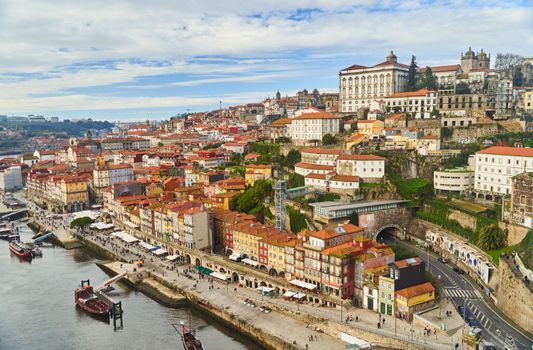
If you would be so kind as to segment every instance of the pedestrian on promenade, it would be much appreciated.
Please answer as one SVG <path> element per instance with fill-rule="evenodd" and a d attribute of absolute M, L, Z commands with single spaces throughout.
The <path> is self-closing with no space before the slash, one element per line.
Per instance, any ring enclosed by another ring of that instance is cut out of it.
<path fill-rule="evenodd" d="M 378 320 L 377 327 L 379 330 L 381 328 L 381 324 Z"/>

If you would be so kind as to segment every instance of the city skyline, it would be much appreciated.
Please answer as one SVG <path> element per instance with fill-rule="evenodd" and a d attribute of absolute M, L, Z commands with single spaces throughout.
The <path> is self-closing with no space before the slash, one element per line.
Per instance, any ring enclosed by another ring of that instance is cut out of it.
<path fill-rule="evenodd" d="M 216 109 L 220 100 L 224 106 L 260 101 L 280 90 L 283 96 L 304 89 L 338 93 L 338 70 L 354 64 L 375 64 L 383 61 L 390 50 L 394 50 L 399 62 L 408 64 L 412 55 L 416 55 L 419 66 L 459 63 L 460 54 L 470 46 L 476 51 L 483 49 L 493 57 L 499 52 L 511 52 L 527 56 L 533 49 L 533 39 L 526 34 L 532 29 L 533 8 L 526 1 L 501 2 L 407 1 L 374 2 L 370 1 L 353 2 L 301 1 L 287 4 L 279 2 L 186 3 L 178 5 L 163 2 L 153 9 L 142 4 L 108 3 L 86 5 L 57 2 L 44 3 L 1 1 L 0 17 L 5 28 L 0 42 L 8 54 L 0 58 L 0 114 L 16 115 L 39 114 L 64 118 L 91 118 L 97 120 L 138 120 L 167 118 L 178 113 Z"/>

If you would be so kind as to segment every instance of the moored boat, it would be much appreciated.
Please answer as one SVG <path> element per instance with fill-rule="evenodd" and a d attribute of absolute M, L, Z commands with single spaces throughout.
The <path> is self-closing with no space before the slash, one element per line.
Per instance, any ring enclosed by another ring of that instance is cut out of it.
<path fill-rule="evenodd" d="M 87 281 L 82 281 L 81 287 L 75 290 L 74 294 L 75 300 L 76 305 L 80 307 L 83 310 L 94 315 L 108 315 L 110 308 L 108 304 L 99 296 L 95 293 L 93 288 L 90 284 L 89 280 L 85 280 Z"/>
<path fill-rule="evenodd" d="M 196 337 L 194 329 L 190 327 L 186 327 L 182 322 L 181 327 L 181 331 L 175 326 L 177 325 L 173 325 L 177 332 L 180 333 L 182 339 L 182 343 L 184 350 L 204 350 L 204 349 L 203 345 L 200 340 Z"/>
<path fill-rule="evenodd" d="M 0 239 L 7 240 L 9 240 L 9 237 L 13 235 L 12 230 L 8 228 L 0 228 Z"/>
<path fill-rule="evenodd" d="M 21 258 L 30 259 L 31 259 L 32 255 L 32 253 L 30 249 L 23 243 L 19 241 L 14 240 L 9 243 L 9 248 L 12 253 Z"/>

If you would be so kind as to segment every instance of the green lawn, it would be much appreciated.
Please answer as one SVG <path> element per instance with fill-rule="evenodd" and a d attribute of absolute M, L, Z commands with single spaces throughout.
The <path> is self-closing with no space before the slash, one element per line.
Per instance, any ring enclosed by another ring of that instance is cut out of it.
<path fill-rule="evenodd" d="M 457 199 L 453 199 L 448 203 L 451 205 L 459 209 L 461 209 L 474 214 L 479 214 L 488 210 L 488 208 L 478 204 L 461 200 Z"/>

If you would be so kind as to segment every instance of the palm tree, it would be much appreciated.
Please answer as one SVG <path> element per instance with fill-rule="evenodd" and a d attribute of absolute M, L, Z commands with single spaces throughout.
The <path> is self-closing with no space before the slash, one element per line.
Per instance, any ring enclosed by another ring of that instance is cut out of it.
<path fill-rule="evenodd" d="M 503 230 L 499 228 L 497 224 L 493 224 L 482 227 L 479 232 L 478 246 L 485 250 L 490 250 L 502 248 L 506 245 L 507 237 L 507 230 Z"/>

